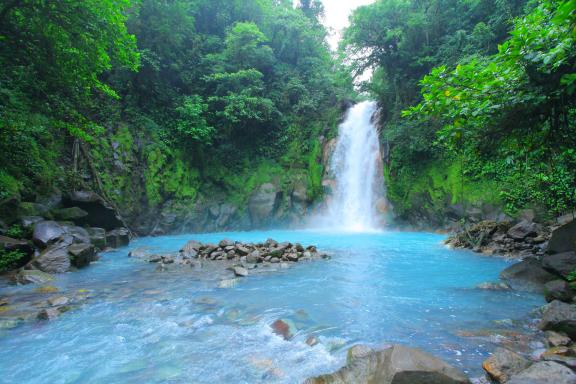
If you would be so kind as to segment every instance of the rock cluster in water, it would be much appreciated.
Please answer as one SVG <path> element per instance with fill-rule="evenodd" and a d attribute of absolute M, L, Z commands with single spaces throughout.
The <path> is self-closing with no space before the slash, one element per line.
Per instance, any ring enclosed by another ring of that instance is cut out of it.
<path fill-rule="evenodd" d="M 190 265 L 197 265 L 198 261 L 206 260 L 213 261 L 228 261 L 234 263 L 232 270 L 236 276 L 243 277 L 248 275 L 250 270 L 256 268 L 260 264 L 283 264 L 329 258 L 328 254 L 319 252 L 315 246 L 311 245 L 306 247 L 298 243 L 280 242 L 270 239 L 262 243 L 246 243 L 225 239 L 216 244 L 204 243 L 193 240 L 188 241 L 177 253 L 161 254 L 149 253 L 147 249 L 136 249 L 130 252 L 129 256 L 141 259 L 152 263 Z"/>
<path fill-rule="evenodd" d="M 468 248 L 487 254 L 501 254 L 506 256 L 519 257 L 521 261 L 505 269 L 500 275 L 502 282 L 482 284 L 479 288 L 488 289 L 511 289 L 543 293 L 548 304 L 541 308 L 537 315 L 540 319 L 528 328 L 533 330 L 525 335 L 498 335 L 497 341 L 501 346 L 483 363 L 483 367 L 492 382 L 514 384 L 564 384 L 576 384 L 576 290 L 573 282 L 576 269 L 576 221 L 570 219 L 545 226 L 525 219 L 514 225 L 508 223 L 480 222 L 450 238 L 447 243 L 456 247 Z"/>

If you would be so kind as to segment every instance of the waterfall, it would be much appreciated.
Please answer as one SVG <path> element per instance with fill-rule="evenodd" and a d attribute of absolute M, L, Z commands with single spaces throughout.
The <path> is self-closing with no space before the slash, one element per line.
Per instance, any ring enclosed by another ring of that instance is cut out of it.
<path fill-rule="evenodd" d="M 373 124 L 372 119 L 377 107 L 376 102 L 368 101 L 353 106 L 348 112 L 344 122 L 339 126 L 339 134 L 334 152 L 332 156 L 329 170 L 333 180 L 332 184 L 333 188 L 332 195 L 327 202 L 327 210 L 319 222 L 322 226 L 334 229 L 357 231 L 368 231 L 377 229 L 383 225 L 383 220 L 381 215 L 386 209 L 387 204 L 385 199 L 382 162 L 377 128 Z"/>

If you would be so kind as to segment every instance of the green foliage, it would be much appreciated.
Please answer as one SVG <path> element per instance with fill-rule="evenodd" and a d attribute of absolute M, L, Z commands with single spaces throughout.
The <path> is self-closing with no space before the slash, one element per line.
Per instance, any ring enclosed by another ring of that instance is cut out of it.
<path fill-rule="evenodd" d="M 570 2 L 553 2 L 545 0 L 527 15 L 516 20 L 509 40 L 502 44 L 495 55 L 470 60 L 451 70 L 444 66 L 437 67 L 421 81 L 424 101 L 403 114 L 419 120 L 432 118 L 444 124 L 438 132 L 438 139 L 454 152 L 464 147 L 477 149 L 476 154 L 483 163 L 476 173 L 493 176 L 502 183 L 502 195 L 510 212 L 535 203 L 544 205 L 550 212 L 557 214 L 573 208 L 576 203 L 576 180 L 574 176 L 574 128 L 571 112 L 574 105 L 571 72 L 576 60 L 576 47 L 574 43 L 574 3 L 569 13 Z M 497 151 L 485 147 L 490 141 L 499 147 Z M 496 161 L 486 156 L 495 152 L 499 155 Z"/>
<path fill-rule="evenodd" d="M 215 131 L 213 127 L 209 126 L 204 116 L 208 109 L 208 104 L 204 103 L 202 97 L 198 95 L 192 95 L 194 96 L 184 97 L 182 105 L 176 108 L 176 112 L 179 114 L 179 118 L 176 123 L 176 129 L 184 138 L 194 140 L 192 141 L 203 143 L 209 143 Z"/>
<path fill-rule="evenodd" d="M 351 59 L 351 68 L 358 73 L 367 68 L 376 68 L 372 81 L 363 87 L 378 97 L 382 106 L 383 137 L 390 147 L 386 178 L 391 201 L 407 214 L 418 206 L 434 205 L 442 195 L 455 199 L 449 184 L 461 185 L 459 201 L 473 202 L 479 196 L 487 201 L 502 203 L 510 214 L 530 206 L 542 207 L 552 215 L 571 210 L 576 204 L 576 186 L 573 149 L 575 145 L 574 92 L 576 49 L 574 45 L 575 2 L 544 0 L 527 4 L 522 1 L 489 1 L 429 0 L 422 2 L 397 0 L 378 1 L 355 12 L 341 49 Z M 432 173 L 456 167 L 461 171 L 443 179 L 449 185 L 436 195 L 426 186 L 435 183 Z M 496 192 L 484 197 L 489 188 Z M 414 199 L 416 195 L 425 196 L 424 200 Z"/>
<path fill-rule="evenodd" d="M 8 251 L 0 248 L 0 273 L 3 272 L 8 271 L 12 269 L 18 265 L 18 264 L 26 255 L 22 252 L 18 250 Z"/>
<path fill-rule="evenodd" d="M 26 232 L 25 231 L 20 225 L 14 224 L 16 225 L 12 225 L 6 232 L 6 236 L 14 238 L 19 239 L 24 237 Z"/>

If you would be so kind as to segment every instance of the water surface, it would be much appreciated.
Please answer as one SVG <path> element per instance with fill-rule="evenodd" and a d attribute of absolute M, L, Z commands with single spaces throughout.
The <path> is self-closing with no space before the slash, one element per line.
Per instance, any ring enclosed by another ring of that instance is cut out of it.
<path fill-rule="evenodd" d="M 67 313 L 54 322 L 37 322 L 3 332 L 0 337 L 0 383 L 235 383 L 298 383 L 311 376 L 336 370 L 344 363 L 346 348 L 358 342 L 377 346 L 400 343 L 423 348 L 474 375 L 479 375 L 481 362 L 494 346 L 484 339 L 457 336 L 463 331 L 500 327 L 500 320 L 521 319 L 542 301 L 541 296 L 509 292 L 498 292 L 475 289 L 476 284 L 497 279 L 499 272 L 509 264 L 502 259 L 484 257 L 465 251 L 451 251 L 442 245 L 443 237 L 435 234 L 394 232 L 363 234 L 330 233 L 301 231 L 271 231 L 238 233 L 187 235 L 138 239 L 126 248 L 103 254 L 101 261 L 81 271 L 64 275 L 57 283 L 63 290 L 88 290 L 95 296 L 81 308 Z M 216 288 L 222 275 L 210 268 L 198 272 L 187 266 L 161 272 L 155 270 L 156 266 L 126 257 L 130 249 L 147 246 L 166 251 L 176 251 L 190 238 L 212 243 L 224 238 L 255 242 L 270 238 L 316 245 L 333 256 L 332 260 L 298 264 L 290 269 L 244 278 L 236 287 L 229 289 Z M 288 342 L 272 333 L 269 325 L 279 318 L 291 320 L 299 328 L 296 336 Z M 1 288 L 0 294 L 9 295 L 32 287 Z M 304 342 L 312 334 L 321 342 L 312 348 Z"/>

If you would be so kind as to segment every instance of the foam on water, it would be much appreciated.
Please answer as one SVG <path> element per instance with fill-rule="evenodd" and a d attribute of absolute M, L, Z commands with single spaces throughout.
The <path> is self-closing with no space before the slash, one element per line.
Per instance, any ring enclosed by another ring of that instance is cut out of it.
<path fill-rule="evenodd" d="M 390 343 L 401 343 L 422 348 L 473 374 L 481 372 L 481 362 L 493 347 L 487 339 L 459 337 L 457 332 L 500 327 L 494 321 L 521 318 L 542 301 L 541 296 L 509 292 L 492 292 L 474 289 L 478 283 L 497 279 L 499 271 L 508 265 L 504 260 L 478 256 L 469 252 L 447 250 L 441 243 L 442 235 L 394 232 L 353 234 L 306 231 L 274 231 L 177 236 L 137 239 L 130 247 L 105 254 L 100 262 L 84 270 L 64 275 L 58 284 L 63 290 L 89 289 L 95 296 L 85 306 L 65 314 L 57 321 L 32 323 L 0 334 L 0 383 L 298 383 L 310 376 L 335 370 L 344 363 L 346 349 L 357 342 L 380 346 Z M 299 264 L 292 268 L 269 274 L 249 276 L 230 289 L 217 289 L 220 276 L 210 271 L 196 271 L 187 267 L 157 273 L 153 265 L 126 257 L 130 248 L 149 246 L 164 251 L 175 251 L 191 238 L 213 242 L 226 238 L 244 241 L 262 241 L 269 237 L 315 245 L 333 254 L 333 260 Z M 291 320 L 298 330 L 293 339 L 286 341 L 274 334 L 269 325 L 279 318 Z M 1 288 L 0 295 L 7 295 L 33 287 Z M 321 343 L 311 348 L 305 342 L 310 335 L 316 336 Z"/>

